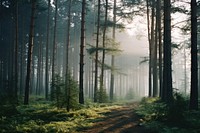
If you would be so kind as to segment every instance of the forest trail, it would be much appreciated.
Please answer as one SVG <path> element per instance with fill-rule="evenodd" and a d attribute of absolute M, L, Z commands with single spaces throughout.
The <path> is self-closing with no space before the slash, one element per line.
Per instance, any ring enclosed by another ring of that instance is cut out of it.
<path fill-rule="evenodd" d="M 120 108 L 114 109 L 110 112 L 105 114 L 105 118 L 103 120 L 99 121 L 96 122 L 93 127 L 90 128 L 86 130 L 82 131 L 82 133 L 145 133 L 147 132 L 145 128 L 143 126 L 139 126 L 139 118 L 135 112 L 134 113 L 134 108 L 137 108 L 138 104 L 136 103 L 131 103 L 133 104 L 128 104 L 123 106 Z"/>

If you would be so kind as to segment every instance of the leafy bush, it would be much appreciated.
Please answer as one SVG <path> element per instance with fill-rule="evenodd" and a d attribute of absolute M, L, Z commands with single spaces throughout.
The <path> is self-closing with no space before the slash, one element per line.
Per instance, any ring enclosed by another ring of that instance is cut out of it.
<path fill-rule="evenodd" d="M 188 102 L 181 94 L 177 93 L 174 95 L 174 99 L 172 103 L 170 105 L 169 103 L 168 111 L 168 115 L 167 113 L 168 118 L 168 122 L 171 123 L 175 124 L 177 127 L 177 125 L 181 126 L 179 125 L 184 125 L 185 123 L 185 118 L 184 120 L 185 112 L 186 111 L 188 110 Z"/>
<path fill-rule="evenodd" d="M 68 109 L 68 110 L 71 109 L 77 109 L 79 104 L 78 101 L 78 85 L 76 81 L 74 81 L 70 75 L 71 74 L 69 74 L 66 81 L 69 83 L 65 84 L 67 83 L 63 80 L 63 78 L 58 75 L 55 76 L 54 80 L 54 84 L 52 84 L 52 86 L 54 89 L 55 90 L 50 93 L 52 93 L 51 96 L 52 96 L 54 101 L 55 101 L 55 105 L 59 108 L 63 108 L 64 107 Z"/>
<path fill-rule="evenodd" d="M 147 121 L 158 120 L 162 120 L 166 118 L 167 111 L 166 108 L 167 107 L 165 103 L 159 102 L 161 101 L 157 98 L 143 98 L 141 102 L 141 104 L 137 110 L 137 113 L 143 117 L 145 122 Z"/>
<path fill-rule="evenodd" d="M 97 99 L 99 103 L 106 103 L 110 100 L 108 100 L 108 96 L 106 90 L 107 89 L 101 89 L 97 91 Z"/>
<path fill-rule="evenodd" d="M 184 98 L 181 94 L 176 93 L 174 96 L 174 100 L 169 104 L 166 104 L 162 102 L 159 98 L 143 98 L 141 102 L 141 104 L 137 110 L 137 113 L 141 116 L 142 116 L 141 122 L 145 124 L 146 127 L 152 130 L 152 132 L 167 133 L 196 133 L 200 131 L 200 112 L 196 110 L 196 112 L 188 110 L 188 100 Z"/>

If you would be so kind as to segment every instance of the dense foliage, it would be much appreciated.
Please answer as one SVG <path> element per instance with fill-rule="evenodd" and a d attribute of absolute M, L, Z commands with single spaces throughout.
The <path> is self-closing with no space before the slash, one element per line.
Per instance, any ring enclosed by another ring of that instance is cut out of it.
<path fill-rule="evenodd" d="M 188 99 L 184 98 L 181 94 L 176 94 L 174 99 L 172 103 L 168 105 L 164 103 L 158 98 L 143 98 L 143 99 L 140 106 L 137 111 L 137 112 L 141 117 L 142 115 L 141 123 L 145 125 L 148 128 L 154 133 L 158 132 L 159 133 L 196 133 L 200 131 L 200 111 L 189 111 L 188 108 Z"/>
<path fill-rule="evenodd" d="M 66 80 L 68 81 L 68 85 L 67 86 L 65 81 L 64 83 L 64 79 L 58 75 L 56 75 L 54 80 L 54 84 L 51 85 L 56 89 L 52 92 L 51 91 L 51 96 L 53 101 L 55 101 L 55 105 L 59 108 L 69 107 L 69 109 L 77 109 L 79 105 L 78 102 L 78 96 L 79 92 L 78 89 L 78 85 L 76 81 L 70 76 L 72 75 L 68 75 Z"/>
<path fill-rule="evenodd" d="M 67 110 L 63 109 L 58 109 L 54 107 L 56 106 L 52 106 L 52 103 L 41 102 L 39 103 L 34 103 L 28 106 L 19 106 L 15 108 L 11 106 L 3 106 L 0 111 L 0 132 L 3 133 L 17 133 L 15 132 L 22 133 L 28 132 L 31 133 L 57 133 L 55 132 L 69 133 L 85 129 L 86 128 L 91 127 L 95 121 L 95 119 L 101 119 L 103 118 L 103 114 L 101 113 L 110 112 L 110 110 L 114 108 L 118 108 L 120 106 L 111 106 L 100 104 L 96 104 L 86 103 L 86 105 L 81 109 L 74 111 L 72 111 L 68 112 Z"/>

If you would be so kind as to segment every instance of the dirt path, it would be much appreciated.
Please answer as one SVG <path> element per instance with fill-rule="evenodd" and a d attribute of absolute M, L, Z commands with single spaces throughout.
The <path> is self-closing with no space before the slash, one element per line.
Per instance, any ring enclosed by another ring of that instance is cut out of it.
<path fill-rule="evenodd" d="M 106 117 L 102 121 L 96 122 L 94 126 L 91 128 L 87 130 L 83 131 L 83 133 L 145 133 L 147 132 L 143 126 L 139 126 L 139 118 L 133 110 L 137 105 L 138 104 L 129 104 L 127 105 L 126 105 L 121 108 L 115 109 L 110 112 L 106 114 L 105 113 Z"/>

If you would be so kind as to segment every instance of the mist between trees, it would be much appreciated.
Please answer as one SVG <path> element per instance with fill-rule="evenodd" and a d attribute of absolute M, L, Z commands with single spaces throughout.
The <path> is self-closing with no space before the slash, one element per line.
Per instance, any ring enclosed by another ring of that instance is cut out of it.
<path fill-rule="evenodd" d="M 190 109 L 198 109 L 199 70 L 198 66 L 199 61 L 199 27 L 200 19 L 199 3 L 194 0 L 186 1 L 154 0 L 107 0 L 103 1 L 99 0 L 56 0 L 52 1 L 48 0 L 1 0 L 0 11 L 1 18 L 0 23 L 0 92 L 1 103 L 6 104 L 10 103 L 15 105 L 23 102 L 25 105 L 29 104 L 31 96 L 56 102 L 57 107 L 69 110 L 79 103 L 84 105 L 85 99 L 90 99 L 95 102 L 112 102 L 117 100 L 130 99 L 137 99 L 145 96 L 154 97 L 161 97 L 162 100 L 168 103 L 173 100 L 173 93 L 178 91 L 186 96 L 190 96 Z M 139 45 L 138 42 L 145 48 L 137 49 Z M 127 50 L 133 49 L 131 53 L 126 53 Z M 126 33 L 133 31 L 130 36 Z M 139 54 L 138 50 L 145 54 Z"/>

